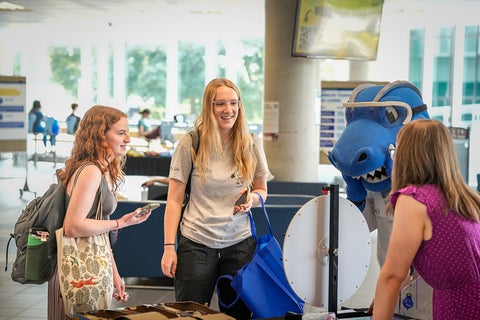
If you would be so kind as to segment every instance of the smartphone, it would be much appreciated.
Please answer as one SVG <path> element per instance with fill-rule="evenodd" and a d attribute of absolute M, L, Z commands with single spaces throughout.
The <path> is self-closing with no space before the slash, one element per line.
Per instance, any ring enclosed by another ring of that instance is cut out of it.
<path fill-rule="evenodd" d="M 139 217 L 147 213 L 149 209 L 150 210 L 153 210 L 159 207 L 161 205 L 158 203 L 150 203 L 148 204 L 141 208 L 143 209 L 135 216 Z"/>
<path fill-rule="evenodd" d="M 248 196 L 250 192 L 250 191 L 249 187 L 245 192 L 244 191 L 236 201 L 234 205 L 234 207 L 236 206 L 240 206 L 242 204 L 246 203 Z M 234 209 L 234 215 L 236 212 L 235 207 Z"/>

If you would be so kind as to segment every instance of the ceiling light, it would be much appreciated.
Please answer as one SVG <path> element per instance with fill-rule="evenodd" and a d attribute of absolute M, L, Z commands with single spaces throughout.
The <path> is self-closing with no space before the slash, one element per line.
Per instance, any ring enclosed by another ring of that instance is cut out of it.
<path fill-rule="evenodd" d="M 26 11 L 26 8 L 22 6 L 11 3 L 4 1 L 0 3 L 0 11 Z"/>

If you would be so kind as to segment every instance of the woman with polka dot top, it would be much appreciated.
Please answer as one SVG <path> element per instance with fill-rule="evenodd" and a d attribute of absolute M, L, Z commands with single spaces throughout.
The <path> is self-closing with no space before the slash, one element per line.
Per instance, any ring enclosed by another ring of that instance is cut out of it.
<path fill-rule="evenodd" d="M 393 227 L 386 259 L 377 281 L 373 319 L 378 320 L 391 319 L 402 283 L 407 280 L 411 268 L 433 288 L 433 320 L 480 319 L 480 196 L 464 182 L 460 171 L 452 138 L 448 129 L 439 120 L 422 120 L 418 119 L 407 124 L 398 133 L 392 180 L 391 203 L 394 219 Z"/>

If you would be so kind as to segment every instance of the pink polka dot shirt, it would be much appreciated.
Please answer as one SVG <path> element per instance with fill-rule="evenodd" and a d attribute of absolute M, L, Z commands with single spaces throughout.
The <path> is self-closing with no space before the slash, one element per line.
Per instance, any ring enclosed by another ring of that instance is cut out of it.
<path fill-rule="evenodd" d="M 410 195 L 427 207 L 427 213 L 432 223 L 432 238 L 422 243 L 413 262 L 413 266 L 424 279 L 433 289 L 433 320 L 480 319 L 480 223 L 466 219 L 449 210 L 445 215 L 444 208 L 445 198 L 438 188 L 432 185 L 423 186 L 409 186 L 398 191 L 392 196 L 392 203 L 394 207 L 400 194 Z"/>

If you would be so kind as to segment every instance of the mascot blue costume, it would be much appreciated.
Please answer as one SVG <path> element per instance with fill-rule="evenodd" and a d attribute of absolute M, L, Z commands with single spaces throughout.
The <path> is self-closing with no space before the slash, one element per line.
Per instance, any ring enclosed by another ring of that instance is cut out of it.
<path fill-rule="evenodd" d="M 346 123 L 345 129 L 329 154 L 329 160 L 341 173 L 346 184 L 346 192 L 347 198 L 358 206 L 365 217 L 371 232 L 377 229 L 377 259 L 380 266 L 384 263 L 390 235 L 392 228 L 393 216 L 386 213 L 387 196 L 391 187 L 391 174 L 393 166 L 393 160 L 389 153 L 396 145 L 396 137 L 401 127 L 410 121 L 422 118 L 429 118 L 427 107 L 424 103 L 419 89 L 408 81 L 397 80 L 384 85 L 376 85 L 367 83 L 357 86 L 350 95 L 348 102 L 344 103 Z M 419 278 L 412 289 L 412 281 L 400 294 L 397 313 L 420 319 L 426 319 L 431 318 L 431 288 Z M 423 297 L 419 298 L 418 281 L 422 281 Z"/>

